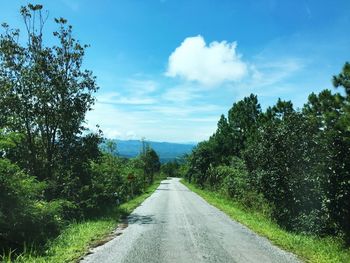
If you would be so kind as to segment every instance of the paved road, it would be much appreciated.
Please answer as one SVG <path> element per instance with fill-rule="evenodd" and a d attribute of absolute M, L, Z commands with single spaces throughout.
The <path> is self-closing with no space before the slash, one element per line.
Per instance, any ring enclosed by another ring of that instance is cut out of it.
<path fill-rule="evenodd" d="M 102 246 L 95 248 L 90 255 L 86 256 L 81 262 L 86 263 L 128 262 L 133 263 L 157 262 L 161 263 L 170 262 L 182 262 L 186 263 L 197 262 L 254 262 L 258 263 L 271 262 L 299 262 L 294 256 L 274 246 L 268 241 L 252 232 L 240 224 L 232 220 L 222 212 L 210 205 L 200 197 L 181 184 L 178 179 L 164 180 L 154 194 L 149 198 L 128 217 L 128 227 L 123 230 L 122 234 Z"/>

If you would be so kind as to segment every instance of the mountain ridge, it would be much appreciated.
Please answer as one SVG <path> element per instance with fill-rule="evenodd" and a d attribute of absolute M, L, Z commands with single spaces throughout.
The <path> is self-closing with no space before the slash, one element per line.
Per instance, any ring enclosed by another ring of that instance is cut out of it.
<path fill-rule="evenodd" d="M 181 158 L 186 154 L 189 154 L 196 145 L 196 143 L 175 143 L 171 142 L 145 141 L 146 145 L 147 144 L 156 151 L 162 163 L 170 161 Z M 113 139 L 112 141 L 116 142 L 117 146 L 117 150 L 115 154 L 116 154 L 122 157 L 129 158 L 133 158 L 139 155 L 142 150 L 142 141 L 133 139 L 134 140 L 125 140 Z"/>

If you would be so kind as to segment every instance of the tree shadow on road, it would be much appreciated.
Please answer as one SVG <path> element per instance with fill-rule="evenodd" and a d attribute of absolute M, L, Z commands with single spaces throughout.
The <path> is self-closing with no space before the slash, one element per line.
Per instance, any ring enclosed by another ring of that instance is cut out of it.
<path fill-rule="evenodd" d="M 154 217 L 154 215 L 144 215 L 132 214 L 128 216 L 128 224 L 142 224 L 140 225 L 149 224 L 155 224 L 157 223 Z"/>

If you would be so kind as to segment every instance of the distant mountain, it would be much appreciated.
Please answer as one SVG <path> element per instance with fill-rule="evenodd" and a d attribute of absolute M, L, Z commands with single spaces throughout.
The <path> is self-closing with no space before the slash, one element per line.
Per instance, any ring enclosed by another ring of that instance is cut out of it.
<path fill-rule="evenodd" d="M 173 160 L 191 152 L 196 145 L 195 143 L 181 144 L 177 143 L 147 141 L 145 142 L 156 151 L 159 156 L 162 163 Z M 142 148 L 142 142 L 139 140 L 115 140 L 117 144 L 117 151 L 118 155 L 124 157 L 129 158 L 136 157 L 141 152 Z"/>

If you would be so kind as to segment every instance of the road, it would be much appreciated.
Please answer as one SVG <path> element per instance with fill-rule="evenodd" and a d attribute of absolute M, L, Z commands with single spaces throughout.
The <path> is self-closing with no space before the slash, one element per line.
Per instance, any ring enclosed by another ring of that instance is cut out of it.
<path fill-rule="evenodd" d="M 200 197 L 181 184 L 177 178 L 162 181 L 157 190 L 136 209 L 128 218 L 128 225 L 120 235 L 103 245 L 92 250 L 81 262 L 86 263 L 128 262 L 133 263 L 157 262 L 161 263 L 170 262 L 238 262 L 250 263 L 279 262 L 299 262 L 296 257 L 274 246 L 267 240 L 259 236 L 240 224 L 232 220 L 225 214 L 209 204 Z"/>

